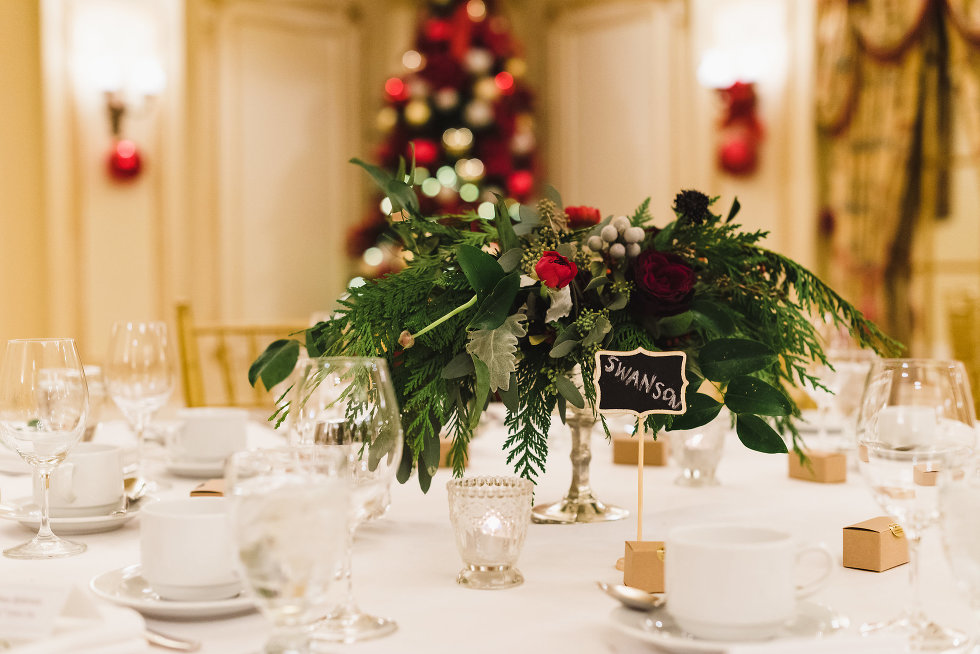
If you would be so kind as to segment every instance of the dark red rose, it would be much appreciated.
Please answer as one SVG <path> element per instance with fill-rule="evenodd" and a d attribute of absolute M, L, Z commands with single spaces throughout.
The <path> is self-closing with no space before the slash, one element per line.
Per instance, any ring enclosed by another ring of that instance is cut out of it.
<path fill-rule="evenodd" d="M 635 282 L 641 293 L 641 304 L 644 309 L 657 315 L 672 315 L 684 311 L 692 295 L 695 278 L 694 271 L 677 255 L 650 250 L 646 250 L 639 255 L 634 265 Z"/>
<path fill-rule="evenodd" d="M 560 289 L 568 285 L 574 278 L 578 271 L 576 264 L 555 251 L 545 251 L 535 266 L 535 271 L 542 283 L 551 288 Z"/>
<path fill-rule="evenodd" d="M 585 206 L 571 206 L 565 208 L 565 213 L 568 218 L 568 224 L 570 228 L 576 229 L 593 226 L 597 224 L 601 221 L 601 215 L 597 208 Z"/>

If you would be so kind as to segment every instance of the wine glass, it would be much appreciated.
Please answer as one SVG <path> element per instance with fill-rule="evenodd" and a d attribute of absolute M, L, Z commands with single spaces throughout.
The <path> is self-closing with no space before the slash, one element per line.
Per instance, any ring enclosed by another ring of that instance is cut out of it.
<path fill-rule="evenodd" d="M 174 376 L 167 327 L 163 322 L 120 322 L 113 324 L 107 359 L 104 364 L 105 385 L 109 395 L 124 415 L 137 436 L 138 450 L 138 477 L 146 479 L 146 431 L 153 414 L 167 403 L 173 388 Z M 162 485 L 158 482 L 152 482 L 150 486 L 159 489 Z"/>
<path fill-rule="evenodd" d="M 83 433 L 89 408 L 88 390 L 82 365 L 73 339 L 29 339 L 8 341 L 0 372 L 0 435 L 7 446 L 14 450 L 33 467 L 40 479 L 42 492 L 39 532 L 28 542 L 4 551 L 9 558 L 38 559 L 63 557 L 85 552 L 86 545 L 62 539 L 52 533 L 49 522 L 49 500 L 50 474 L 66 457 Z"/>
<path fill-rule="evenodd" d="M 882 359 L 873 363 L 865 385 L 857 423 L 860 467 L 879 505 L 902 525 L 908 540 L 912 598 L 905 611 L 897 619 L 862 626 L 864 632 L 889 629 L 908 633 L 911 651 L 947 651 L 967 643 L 966 635 L 933 622 L 922 609 L 919 581 L 919 547 L 923 531 L 938 522 L 940 511 L 940 490 L 944 472 L 962 465 L 970 456 L 975 440 L 973 403 L 965 368 L 961 362 L 923 359 Z"/>
<path fill-rule="evenodd" d="M 268 654 L 299 654 L 310 651 L 310 642 L 315 624 L 328 608 L 328 590 L 335 580 L 344 552 L 349 516 L 350 473 L 347 455 L 337 449 L 313 447 L 244 451 L 231 456 L 226 466 L 226 482 L 230 500 L 229 516 L 239 572 L 260 609 L 272 623 L 273 631 L 263 650 Z"/>
<path fill-rule="evenodd" d="M 362 613 L 354 601 L 351 571 L 351 561 L 354 533 L 358 525 L 384 512 L 388 489 L 400 463 L 403 445 L 399 411 L 388 368 L 384 360 L 375 358 L 339 358 L 324 357 L 311 359 L 303 366 L 290 403 L 291 437 L 294 443 L 323 445 L 342 450 L 348 458 L 352 473 L 351 518 L 342 576 L 346 583 L 346 598 L 318 624 L 316 639 L 348 643 L 387 635 L 398 627 L 393 620 Z"/>
<path fill-rule="evenodd" d="M 944 472 L 940 491 L 941 501 L 941 520 L 944 548 L 957 585 L 966 595 L 976 616 L 980 619 L 980 522 L 976 519 L 980 511 L 980 460 L 973 458 L 967 465 L 947 468 Z"/>
<path fill-rule="evenodd" d="M 831 347 L 826 352 L 827 364 L 815 362 L 811 373 L 820 381 L 824 388 L 805 386 L 805 390 L 817 406 L 817 433 L 806 440 L 806 445 L 814 450 L 835 451 L 854 451 L 853 422 L 867 375 L 876 356 L 873 351 L 847 347 Z M 832 423 L 837 427 L 832 435 L 829 427 Z"/>

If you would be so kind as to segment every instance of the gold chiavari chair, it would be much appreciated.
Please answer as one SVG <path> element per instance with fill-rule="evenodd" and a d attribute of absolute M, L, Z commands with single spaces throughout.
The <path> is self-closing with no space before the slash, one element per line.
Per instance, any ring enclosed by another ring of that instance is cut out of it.
<path fill-rule="evenodd" d="M 947 313 L 953 358 L 963 362 L 969 376 L 974 399 L 974 407 L 980 407 L 980 297 L 973 294 L 962 293 L 949 297 Z"/>
<path fill-rule="evenodd" d="M 286 337 L 308 326 L 301 324 L 251 324 L 195 323 L 189 303 L 178 302 L 176 309 L 177 339 L 185 403 L 188 407 L 211 406 L 233 406 L 254 409 L 267 410 L 271 408 L 275 399 L 259 383 L 254 389 L 249 386 L 247 374 L 252 361 L 274 340 Z"/>

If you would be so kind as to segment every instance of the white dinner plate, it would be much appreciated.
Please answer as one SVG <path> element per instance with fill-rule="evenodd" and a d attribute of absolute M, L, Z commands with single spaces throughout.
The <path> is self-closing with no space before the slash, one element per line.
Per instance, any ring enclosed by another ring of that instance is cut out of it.
<path fill-rule="evenodd" d="M 105 515 L 62 517 L 50 517 L 50 525 L 53 532 L 60 535 L 73 535 L 99 533 L 118 529 L 135 517 L 144 504 L 156 500 L 151 497 L 145 497 L 125 510 L 115 511 Z M 37 532 L 40 524 L 40 515 L 39 510 L 32 497 L 21 497 L 5 503 L 6 510 L 0 509 L 0 519 L 15 520 L 29 530 Z"/>
<path fill-rule="evenodd" d="M 211 461 L 191 461 L 169 460 L 166 465 L 168 472 L 174 476 L 198 479 L 206 479 L 223 476 L 224 472 L 225 460 Z"/>
<path fill-rule="evenodd" d="M 676 654 L 700 653 L 713 654 L 722 654 L 730 648 L 748 643 L 740 642 L 714 641 L 698 639 L 684 632 L 677 626 L 664 606 L 649 612 L 642 612 L 621 607 L 616 608 L 611 615 L 614 627 L 627 634 Z M 788 639 L 808 638 L 813 639 L 827 637 L 848 626 L 848 620 L 828 607 L 801 600 L 797 605 L 797 615 L 785 624 L 770 642 Z"/>
<path fill-rule="evenodd" d="M 133 609 L 148 617 L 167 619 L 207 619 L 231 616 L 249 612 L 255 609 L 254 603 L 250 597 L 240 594 L 232 598 L 206 601 L 179 601 L 162 599 L 155 593 L 141 574 L 141 565 L 135 564 L 123 568 L 103 573 L 91 579 L 90 588 L 96 595 L 113 603 Z"/>

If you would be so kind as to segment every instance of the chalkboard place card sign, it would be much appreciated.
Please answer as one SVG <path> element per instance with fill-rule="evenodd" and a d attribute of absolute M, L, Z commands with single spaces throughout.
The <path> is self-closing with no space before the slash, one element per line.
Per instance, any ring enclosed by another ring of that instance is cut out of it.
<path fill-rule="evenodd" d="M 682 414 L 686 413 L 685 392 L 688 382 L 685 375 L 686 352 L 652 352 L 642 348 L 629 351 L 597 351 L 596 356 L 596 374 L 597 408 L 600 413 L 631 413 L 641 418 L 649 414 Z"/>

